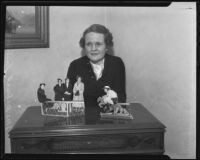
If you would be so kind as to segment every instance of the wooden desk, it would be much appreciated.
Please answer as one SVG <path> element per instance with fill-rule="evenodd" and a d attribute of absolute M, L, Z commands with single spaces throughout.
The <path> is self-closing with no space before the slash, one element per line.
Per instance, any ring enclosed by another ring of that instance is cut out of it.
<path fill-rule="evenodd" d="M 81 117 L 77 120 L 60 117 L 42 116 L 40 106 L 32 106 L 27 109 L 9 133 L 11 141 L 11 153 L 18 153 L 48 154 L 53 153 L 115 153 L 119 154 L 123 153 L 144 154 L 164 154 L 164 138 L 165 126 L 148 111 L 145 107 L 138 103 L 132 103 L 128 109 L 132 113 L 134 120 L 110 119 L 102 119 L 98 124 L 90 125 L 84 125 L 84 117 Z"/>

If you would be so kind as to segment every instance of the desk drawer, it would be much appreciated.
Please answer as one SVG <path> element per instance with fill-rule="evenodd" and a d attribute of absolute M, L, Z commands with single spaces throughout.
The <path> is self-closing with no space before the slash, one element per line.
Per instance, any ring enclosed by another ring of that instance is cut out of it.
<path fill-rule="evenodd" d="M 27 138 L 15 138 L 11 139 L 12 153 L 67 153 L 80 152 L 78 153 L 104 151 L 114 150 L 118 153 L 123 150 L 128 150 L 136 152 L 146 151 L 157 150 L 164 150 L 164 136 L 162 132 L 156 132 L 155 133 L 151 133 L 117 134 L 110 134 L 88 135 L 80 135 L 66 136 L 58 137 L 60 136 L 51 137 L 31 138 L 33 137 Z"/>

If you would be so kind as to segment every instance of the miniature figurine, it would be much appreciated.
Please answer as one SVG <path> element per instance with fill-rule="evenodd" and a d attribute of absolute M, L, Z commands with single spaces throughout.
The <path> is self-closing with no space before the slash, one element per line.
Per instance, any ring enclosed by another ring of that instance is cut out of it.
<path fill-rule="evenodd" d="M 116 104 L 118 101 L 118 97 L 116 92 L 112 90 L 111 90 L 109 86 L 104 86 L 104 88 L 103 88 L 105 93 L 107 94 L 103 96 L 98 98 L 97 100 L 99 103 L 100 108 L 104 108 L 102 109 L 106 112 L 110 112 L 114 110 L 113 109 L 112 105 Z"/>
<path fill-rule="evenodd" d="M 63 90 L 62 81 L 59 77 L 57 80 L 57 83 L 54 87 L 55 97 L 55 101 L 62 101 L 63 99 Z"/>
<path fill-rule="evenodd" d="M 118 103 L 118 97 L 116 92 L 112 90 L 111 89 L 109 86 L 104 86 L 104 91 L 106 94 L 107 95 L 103 96 L 104 102 L 109 104 L 113 105 L 117 103 Z"/>
<path fill-rule="evenodd" d="M 84 91 L 84 83 L 82 81 L 81 77 L 79 76 L 76 77 L 77 80 L 74 85 L 73 90 L 73 101 L 84 101 L 83 93 Z M 76 103 L 72 105 L 75 107 L 83 107 L 81 103 Z"/>
<path fill-rule="evenodd" d="M 51 103 L 54 104 L 50 107 L 48 108 L 53 111 L 57 111 L 61 110 L 61 106 L 57 103 Z"/>
<path fill-rule="evenodd" d="M 99 105 L 101 109 L 102 107 L 104 111 L 107 112 L 113 112 L 115 114 L 119 113 L 118 112 L 122 114 L 126 114 L 128 113 L 125 108 L 121 107 L 121 106 L 118 102 L 118 97 L 116 92 L 112 90 L 111 89 L 109 86 L 105 86 L 104 88 L 104 92 L 107 94 L 103 96 L 98 98 L 97 101 L 98 103 L 99 101 Z"/>
<path fill-rule="evenodd" d="M 129 114 L 127 110 L 124 108 L 118 103 L 117 103 L 113 105 L 112 105 L 114 112 L 114 114 Z"/>
<path fill-rule="evenodd" d="M 77 80 L 75 84 L 74 83 L 73 92 L 73 100 L 76 101 L 83 101 L 84 100 L 83 96 L 84 88 L 84 82 L 83 84 L 82 80 L 80 76 L 77 76 L 76 80 L 77 78 Z"/>
<path fill-rule="evenodd" d="M 45 89 L 45 83 L 41 83 L 39 86 L 38 91 L 37 89 L 37 94 L 38 100 L 40 103 L 44 103 L 46 101 L 50 101 L 52 100 L 46 97 L 44 87 Z"/>
<path fill-rule="evenodd" d="M 63 92 L 64 95 L 63 96 L 65 101 L 71 101 L 72 99 L 72 84 L 71 84 L 69 79 L 67 77 L 65 80 L 65 83 L 63 83 L 63 90 L 64 94 Z"/>
<path fill-rule="evenodd" d="M 98 102 L 101 109 L 103 109 L 102 112 L 110 112 L 110 108 L 111 104 L 107 103 L 108 101 L 106 99 L 107 96 L 105 95 L 103 96 L 98 98 L 97 101 Z"/>

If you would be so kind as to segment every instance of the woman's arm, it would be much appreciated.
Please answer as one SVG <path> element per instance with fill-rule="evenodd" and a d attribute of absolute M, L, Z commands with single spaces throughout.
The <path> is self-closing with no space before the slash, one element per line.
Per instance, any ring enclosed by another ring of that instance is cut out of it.
<path fill-rule="evenodd" d="M 117 92 L 118 97 L 118 101 L 121 102 L 126 102 L 126 81 L 125 66 L 122 60 L 121 59 L 120 57 L 118 63 L 117 67 L 115 74 L 115 81 L 113 83 L 114 87 L 112 88 L 116 91 L 114 92 Z"/>
<path fill-rule="evenodd" d="M 84 90 L 84 83 L 81 83 L 80 88 L 79 92 L 80 90 L 80 94 L 83 94 Z"/>
<path fill-rule="evenodd" d="M 77 90 L 76 84 L 75 82 L 73 89 L 73 93 L 75 94 Z"/>

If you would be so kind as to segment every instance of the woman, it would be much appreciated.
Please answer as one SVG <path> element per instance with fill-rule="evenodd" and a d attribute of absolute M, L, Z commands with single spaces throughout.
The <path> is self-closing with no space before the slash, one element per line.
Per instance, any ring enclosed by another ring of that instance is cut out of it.
<path fill-rule="evenodd" d="M 105 86 L 109 86 L 117 93 L 119 102 L 126 102 L 125 81 L 125 67 L 123 62 L 121 58 L 116 56 L 112 56 L 113 50 L 113 39 L 112 35 L 108 29 L 104 26 L 99 24 L 93 24 L 84 31 L 82 36 L 79 42 L 81 49 L 82 47 L 82 52 L 84 56 L 75 60 L 70 63 L 68 70 L 67 77 L 69 77 L 70 81 L 74 84 L 76 80 L 76 76 L 79 75 L 83 78 L 84 88 L 85 113 L 86 123 L 96 123 L 100 118 L 100 109 L 97 102 L 98 97 L 103 97 L 104 93 L 102 89 Z"/>
<path fill-rule="evenodd" d="M 39 86 L 38 91 L 37 89 L 37 93 L 38 101 L 41 103 L 43 103 L 47 101 L 51 101 L 51 99 L 47 98 L 45 94 L 45 89 L 44 91 L 45 87 L 45 83 L 41 83 Z"/>
<path fill-rule="evenodd" d="M 73 92 L 73 101 L 82 101 L 80 102 L 84 101 L 83 95 L 84 89 L 84 85 L 80 76 L 77 76 L 76 80 L 77 78 L 77 80 L 75 84 L 74 83 Z M 79 103 L 75 103 L 74 102 L 73 107 L 76 107 L 77 111 L 79 109 L 77 108 L 84 107 L 83 104 Z"/>
<path fill-rule="evenodd" d="M 84 89 L 84 85 L 80 76 L 77 76 L 77 81 L 74 85 L 73 90 L 73 101 L 84 101 L 83 95 Z"/>

